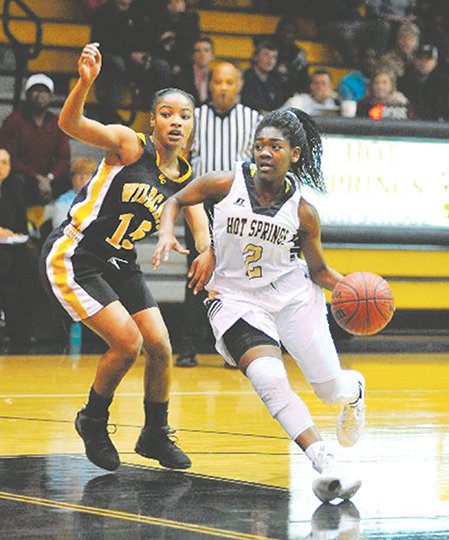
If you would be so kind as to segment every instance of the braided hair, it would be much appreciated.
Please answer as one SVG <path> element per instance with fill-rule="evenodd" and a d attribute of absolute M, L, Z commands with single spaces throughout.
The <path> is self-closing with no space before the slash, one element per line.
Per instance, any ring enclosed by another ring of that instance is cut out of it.
<path fill-rule="evenodd" d="M 289 142 L 292 147 L 297 146 L 301 147 L 301 155 L 299 161 L 291 164 L 291 169 L 301 185 L 307 186 L 319 193 L 326 193 L 326 188 L 321 167 L 322 150 L 323 152 L 321 136 L 317 126 L 310 116 L 301 110 L 294 108 L 284 108 L 275 110 L 266 114 L 256 128 L 255 139 L 264 127 L 272 127 L 278 129 Z"/>

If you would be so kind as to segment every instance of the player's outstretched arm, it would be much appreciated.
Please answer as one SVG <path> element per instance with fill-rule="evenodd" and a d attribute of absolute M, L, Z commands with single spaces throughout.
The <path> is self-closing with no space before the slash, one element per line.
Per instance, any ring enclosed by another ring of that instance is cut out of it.
<path fill-rule="evenodd" d="M 179 214 L 180 209 L 180 205 L 176 195 L 173 195 L 165 202 L 160 223 L 158 237 L 158 242 L 152 258 L 153 270 L 157 270 L 160 265 L 161 260 L 165 262 L 168 260 L 170 251 L 173 250 L 185 255 L 189 254 L 189 250 L 183 248 L 177 239 L 174 232 L 175 223 Z"/>
<path fill-rule="evenodd" d="M 188 206 L 184 208 L 185 217 L 194 239 L 196 249 L 198 253 L 202 253 L 209 247 L 210 243 L 209 221 L 206 213 L 203 204 Z"/>
<path fill-rule="evenodd" d="M 159 232 L 159 240 L 155 251 L 153 255 L 153 268 L 156 269 L 159 267 L 161 260 L 166 261 L 171 250 L 174 250 L 184 254 L 189 253 L 179 243 L 174 234 L 174 227 L 181 207 L 190 207 L 201 204 L 207 199 L 219 200 L 225 196 L 229 191 L 234 178 L 232 172 L 219 172 L 204 175 L 197 178 L 176 194 L 171 197 L 166 201 L 161 217 Z"/>
<path fill-rule="evenodd" d="M 132 129 L 121 125 L 111 125 L 107 126 L 99 122 L 84 116 L 84 108 L 89 91 L 101 70 L 102 59 L 98 43 L 91 43 L 84 46 L 78 61 L 78 67 L 79 79 L 67 98 L 61 110 L 59 118 L 59 127 L 68 135 L 80 141 L 103 149 L 117 156 L 118 160 L 124 164 L 134 161 L 141 148 L 137 135 Z"/>
<path fill-rule="evenodd" d="M 341 274 L 327 265 L 324 258 L 324 253 L 321 241 L 321 229 L 319 216 L 314 206 L 302 198 L 298 210 L 300 222 L 299 234 L 300 238 L 301 249 L 308 267 L 311 278 L 316 284 L 325 289 L 332 290 L 335 286 L 343 277 Z"/>

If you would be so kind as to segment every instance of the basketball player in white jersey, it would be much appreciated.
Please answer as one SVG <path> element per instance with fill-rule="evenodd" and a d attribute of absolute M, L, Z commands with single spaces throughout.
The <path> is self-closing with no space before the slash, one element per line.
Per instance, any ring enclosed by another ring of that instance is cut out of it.
<path fill-rule="evenodd" d="M 215 270 L 207 286 L 209 297 L 206 302 L 209 317 L 216 339 L 216 348 L 229 364 L 236 364 L 248 378 L 271 414 L 311 460 L 314 468 L 321 474 L 313 482 L 313 492 L 323 501 L 351 498 L 360 487 L 361 481 L 342 471 L 336 464 L 321 438 L 303 401 L 291 390 L 281 353 L 281 343 L 297 363 L 319 398 L 328 404 L 340 404 L 342 408 L 337 426 L 337 437 L 342 446 L 351 446 L 357 442 L 364 425 L 364 379 L 360 373 L 342 369 L 327 323 L 325 299 L 322 288 L 332 290 L 343 276 L 326 265 L 320 237 L 320 222 L 316 209 L 301 196 L 301 186 L 307 186 L 319 192 L 326 191 L 321 169 L 322 144 L 316 125 L 308 115 L 296 109 L 284 109 L 267 113 L 256 129 L 253 157 L 255 162 L 237 163 L 234 172 L 213 173 L 199 177 L 168 200 L 162 216 L 158 245 L 153 261 L 155 268 L 171 249 L 186 253 L 174 236 L 174 224 L 180 207 L 209 200 L 215 203 L 213 242 L 213 251 L 205 252 L 204 257 L 216 257 Z M 193 285 L 197 291 L 209 276 L 194 279 Z"/>

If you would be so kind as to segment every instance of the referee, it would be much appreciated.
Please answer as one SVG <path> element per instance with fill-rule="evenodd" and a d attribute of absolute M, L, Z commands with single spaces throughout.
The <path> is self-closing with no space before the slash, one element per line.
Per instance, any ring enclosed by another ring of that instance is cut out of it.
<path fill-rule="evenodd" d="M 219 62 L 212 71 L 210 85 L 211 102 L 200 106 L 195 109 L 196 130 L 191 153 L 191 161 L 195 177 L 213 171 L 233 170 L 235 161 L 251 159 L 253 141 L 255 129 L 261 117 L 257 111 L 240 103 L 240 93 L 243 81 L 240 69 L 231 62 Z M 186 286 L 185 301 L 185 313 L 181 352 L 176 361 L 176 365 L 182 367 L 193 367 L 197 365 L 196 354 L 201 343 L 205 341 L 211 332 L 203 303 L 206 294 L 204 290 L 196 296 Z M 190 251 L 188 258 L 188 267 L 197 255 L 195 250 L 189 228 L 185 227 L 186 246 Z"/>

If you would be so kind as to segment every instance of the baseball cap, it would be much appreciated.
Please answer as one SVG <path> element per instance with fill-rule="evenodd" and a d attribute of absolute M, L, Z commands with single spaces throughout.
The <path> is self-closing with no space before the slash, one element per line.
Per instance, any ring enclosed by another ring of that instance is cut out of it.
<path fill-rule="evenodd" d="M 44 85 L 53 95 L 54 89 L 54 83 L 52 79 L 44 74 L 41 73 L 32 75 L 28 78 L 25 84 L 25 93 L 34 86 L 39 85 Z"/>
<path fill-rule="evenodd" d="M 438 58 L 438 48 L 430 44 L 422 44 L 418 49 L 416 53 L 416 56 L 421 57 L 428 57 L 426 58 L 437 60 Z"/>

